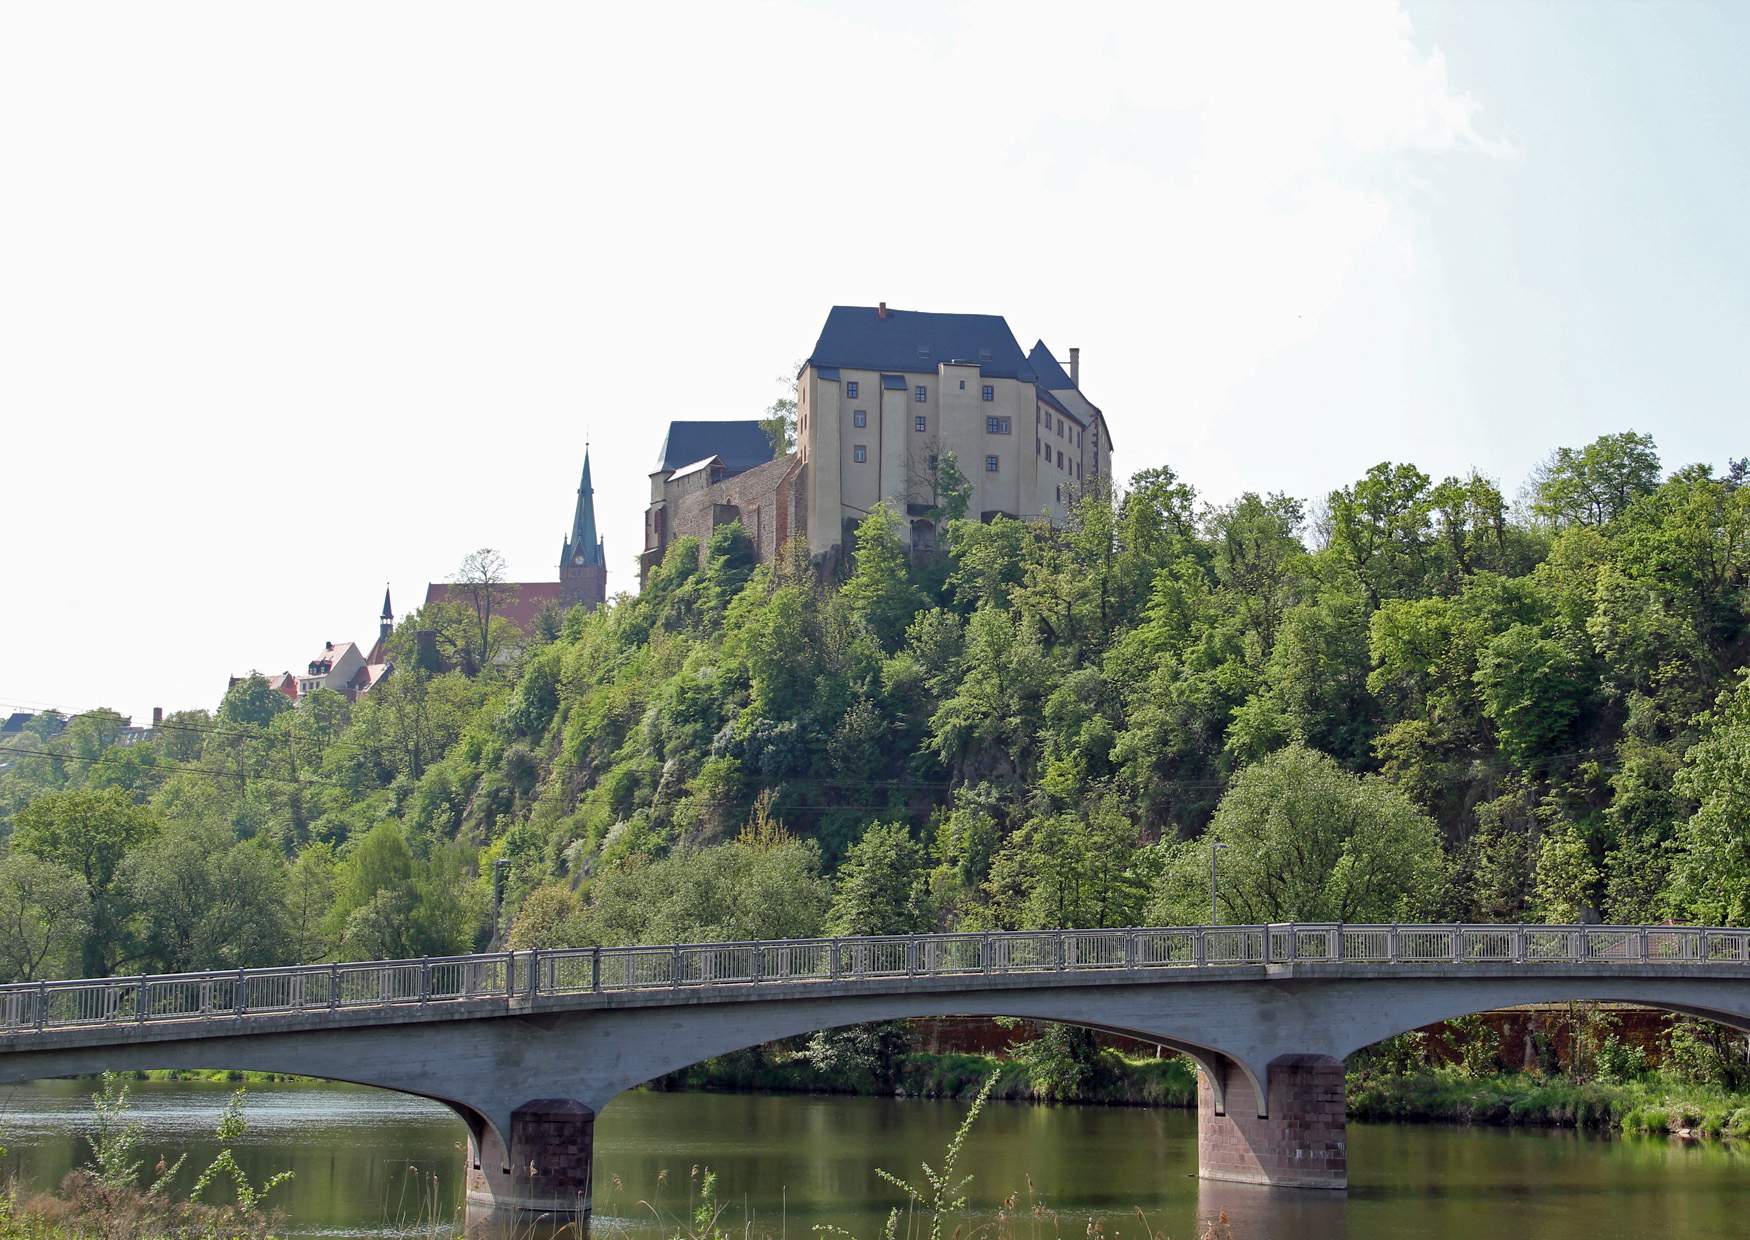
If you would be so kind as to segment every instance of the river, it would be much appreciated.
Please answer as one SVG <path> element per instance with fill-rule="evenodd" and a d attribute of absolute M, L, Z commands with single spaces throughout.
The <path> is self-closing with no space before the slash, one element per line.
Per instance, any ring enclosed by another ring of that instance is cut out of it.
<path fill-rule="evenodd" d="M 1510 1238 L 1514 1240 L 1703 1240 L 1750 1235 L 1750 1150 L 1661 1139 L 1605 1139 L 1560 1132 L 1353 1124 L 1349 1127 L 1352 1188 L 1346 1195 L 1212 1185 L 1195 1179 L 1195 1116 L 1187 1111 L 991 1104 L 961 1158 L 976 1221 L 988 1222 L 1009 1193 L 1053 1212 L 1015 1225 L 1015 1240 L 1085 1240 L 1091 1219 L 1101 1219 L 1104 1240 L 1149 1240 L 1136 1212 L 1143 1211 L 1156 1240 L 1195 1238 L 1199 1217 L 1227 1211 L 1237 1240 Z M 594 1233 L 636 1240 L 670 1240 L 685 1212 L 693 1167 L 715 1170 L 724 1227 L 737 1239 L 813 1240 L 812 1225 L 826 1223 L 874 1240 L 899 1193 L 876 1177 L 877 1166 L 917 1180 L 920 1159 L 936 1163 L 965 1110 L 961 1104 L 883 1099 L 632 1092 L 613 1102 L 597 1121 Z M 458 1214 L 464 1129 L 444 1108 L 415 1099 L 358 1088 L 291 1083 L 252 1086 L 241 1162 L 255 1176 L 288 1167 L 296 1176 L 277 1196 L 292 1234 L 380 1236 L 445 1230 Z M 0 1089 L 0 1145 L 7 1147 L 6 1170 L 26 1188 L 49 1186 L 85 1157 L 91 1083 L 47 1082 Z M 133 1086 L 147 1166 L 188 1149 L 190 1170 L 212 1156 L 211 1130 L 232 1087 L 195 1082 L 143 1082 Z"/>

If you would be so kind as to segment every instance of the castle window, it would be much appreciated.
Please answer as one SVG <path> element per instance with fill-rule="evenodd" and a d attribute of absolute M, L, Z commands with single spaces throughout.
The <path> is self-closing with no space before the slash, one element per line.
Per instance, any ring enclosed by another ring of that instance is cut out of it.
<path fill-rule="evenodd" d="M 914 421 L 914 428 L 917 433 L 924 433 L 927 429 L 927 416 L 920 414 L 915 416 Z"/>
<path fill-rule="evenodd" d="M 931 473 L 936 472 L 938 465 L 938 455 L 933 453 L 928 456 L 928 467 Z"/>
<path fill-rule="evenodd" d="M 988 416 L 986 420 L 987 424 L 986 428 L 988 434 L 996 434 L 1007 435 L 1011 433 L 1011 419 L 1007 417 Z"/>
<path fill-rule="evenodd" d="M 959 390 L 965 390 L 965 380 L 961 379 L 959 382 Z"/>
<path fill-rule="evenodd" d="M 1056 494 L 1057 502 L 1061 503 L 1063 498 L 1061 483 L 1056 486 Z"/>
<path fill-rule="evenodd" d="M 1056 464 L 1059 469 L 1064 468 L 1065 460 L 1062 450 L 1057 450 L 1056 455 Z"/>
<path fill-rule="evenodd" d="M 1065 436 L 1066 425 L 1062 419 L 1058 419 L 1056 426 L 1056 434 L 1061 438 Z"/>
<path fill-rule="evenodd" d="M 866 463 L 867 457 L 867 453 L 866 446 L 862 444 L 853 445 L 853 461 L 856 463 Z"/>
<path fill-rule="evenodd" d="M 923 403 L 927 401 L 928 394 L 926 385 L 916 385 L 914 392 L 914 398 L 917 403 Z"/>
<path fill-rule="evenodd" d="M 854 399 L 859 396 L 859 385 L 857 381 L 847 381 L 845 386 L 846 388 L 846 397 Z"/>
<path fill-rule="evenodd" d="M 853 425 L 857 428 L 865 428 L 867 425 L 867 412 L 864 410 L 855 410 L 853 413 Z"/>
<path fill-rule="evenodd" d="M 982 397 L 983 401 L 988 402 L 994 401 L 994 385 L 982 385 Z"/>
<path fill-rule="evenodd" d="M 985 464 L 986 472 L 991 473 L 996 473 L 999 469 L 999 457 L 996 455 L 987 455 L 985 459 Z"/>

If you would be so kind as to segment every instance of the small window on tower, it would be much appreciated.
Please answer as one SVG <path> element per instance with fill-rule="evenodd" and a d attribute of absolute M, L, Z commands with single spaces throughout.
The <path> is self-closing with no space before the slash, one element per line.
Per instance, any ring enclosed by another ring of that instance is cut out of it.
<path fill-rule="evenodd" d="M 865 428 L 867 425 L 867 412 L 864 410 L 855 410 L 853 413 L 853 425 L 857 428 Z"/>
<path fill-rule="evenodd" d="M 847 398 L 856 399 L 859 395 L 859 385 L 857 381 L 846 381 L 846 394 Z"/>
<path fill-rule="evenodd" d="M 995 473 L 999 471 L 999 457 L 996 455 L 987 455 L 985 459 L 985 464 L 986 472 Z"/>
<path fill-rule="evenodd" d="M 920 414 L 915 416 L 914 421 L 914 430 L 918 433 L 925 433 L 927 429 L 927 416 Z"/>
<path fill-rule="evenodd" d="M 867 457 L 866 445 L 861 444 L 853 445 L 853 461 L 856 463 L 866 463 Z"/>
<path fill-rule="evenodd" d="M 986 402 L 990 402 L 994 401 L 994 385 L 982 385 L 982 400 Z"/>
<path fill-rule="evenodd" d="M 927 386 L 923 385 L 916 385 L 914 392 L 914 398 L 917 403 L 925 403 L 928 398 Z"/>

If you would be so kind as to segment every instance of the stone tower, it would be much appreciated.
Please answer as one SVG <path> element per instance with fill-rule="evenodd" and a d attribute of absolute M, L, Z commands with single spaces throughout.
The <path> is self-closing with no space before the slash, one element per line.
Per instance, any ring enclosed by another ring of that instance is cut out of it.
<path fill-rule="evenodd" d="M 604 544 L 596 532 L 589 456 L 587 446 L 571 533 L 563 545 L 560 566 L 561 602 L 565 608 L 580 604 L 587 610 L 593 610 L 605 602 L 606 569 Z"/>

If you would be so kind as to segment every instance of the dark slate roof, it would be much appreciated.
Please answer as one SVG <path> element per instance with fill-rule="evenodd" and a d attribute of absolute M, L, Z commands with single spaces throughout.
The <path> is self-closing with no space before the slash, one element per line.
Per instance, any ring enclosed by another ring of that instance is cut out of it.
<path fill-rule="evenodd" d="M 656 470 L 660 472 L 672 471 L 714 456 L 721 457 L 728 475 L 739 474 L 773 459 L 772 443 L 758 420 L 698 421 L 671 421 L 660 452 Z"/>
<path fill-rule="evenodd" d="M 1052 391 L 1072 389 L 1076 386 L 1043 341 L 1039 339 L 1028 354 L 1028 361 L 1037 375 L 1039 384 Z"/>
<path fill-rule="evenodd" d="M 934 372 L 941 362 L 976 363 L 984 376 L 1034 381 L 1034 373 L 1003 316 L 938 313 L 888 309 L 884 318 L 875 307 L 833 306 L 808 361 L 818 369 L 837 367 L 893 372 Z"/>
<path fill-rule="evenodd" d="M 1063 369 L 1044 342 L 1039 339 L 1028 355 L 1030 363 L 1037 373 L 1040 387 L 1054 391 L 1069 390 L 1080 390 Z M 1098 406 L 1088 401 L 1095 411 L 1104 414 Z"/>

